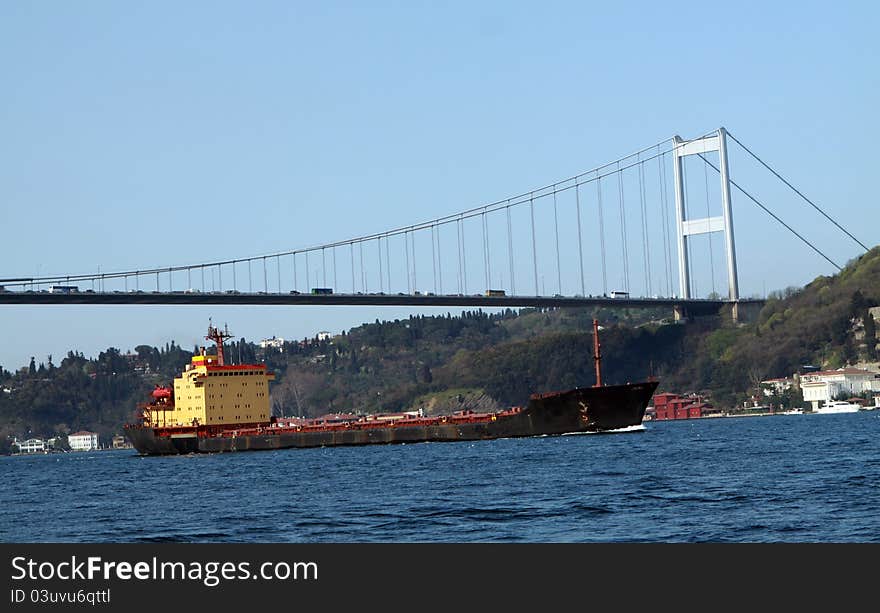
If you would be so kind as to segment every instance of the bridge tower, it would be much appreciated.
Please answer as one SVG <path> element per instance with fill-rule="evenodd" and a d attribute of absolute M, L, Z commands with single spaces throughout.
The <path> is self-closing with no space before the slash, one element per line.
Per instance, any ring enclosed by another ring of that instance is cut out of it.
<path fill-rule="evenodd" d="M 673 168 L 677 226 L 680 297 L 686 300 L 691 298 L 687 244 L 688 236 L 718 232 L 724 232 L 728 275 L 729 298 L 734 304 L 733 318 L 736 319 L 736 304 L 739 298 L 731 202 L 727 149 L 727 131 L 722 126 L 713 134 L 689 141 L 685 141 L 678 136 L 674 137 Z M 697 155 L 718 150 L 719 156 L 722 208 L 722 216 L 687 219 L 685 211 L 684 183 L 682 158 L 689 155 Z"/>

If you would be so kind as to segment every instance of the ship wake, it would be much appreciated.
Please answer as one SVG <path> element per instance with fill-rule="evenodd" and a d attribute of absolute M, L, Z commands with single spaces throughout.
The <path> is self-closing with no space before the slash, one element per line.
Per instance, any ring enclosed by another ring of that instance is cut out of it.
<path fill-rule="evenodd" d="M 600 431 L 584 431 L 564 433 L 561 436 L 584 435 L 609 434 L 621 433 L 643 432 L 647 430 L 644 424 L 637 424 L 639 425 L 628 426 L 620 428 Z"/>

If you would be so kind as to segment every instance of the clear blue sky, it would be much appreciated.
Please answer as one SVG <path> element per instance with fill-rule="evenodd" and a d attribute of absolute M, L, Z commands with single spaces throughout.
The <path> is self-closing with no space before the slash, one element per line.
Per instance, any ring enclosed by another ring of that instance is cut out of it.
<path fill-rule="evenodd" d="M 45 3 L 9 1 L 0 4 L 0 189 L 2 228 L 0 277 L 152 267 L 262 254 L 327 242 L 428 219 L 545 185 L 677 134 L 690 139 L 723 124 L 871 246 L 877 243 L 880 214 L 875 194 L 879 54 L 876 29 L 880 16 L 875 3 L 798 3 L 370 2 L 109 2 Z M 405 309 L 318 308 L 6 307 L 0 313 L 0 363 L 9 370 L 75 348 L 91 356 L 110 345 L 126 350 L 140 343 L 199 343 L 210 315 L 246 338 L 299 337 L 408 313 Z M 733 194 L 742 294 L 758 294 L 834 272 L 826 262 L 793 239 L 739 195 Z M 730 171 L 833 257 L 844 262 L 860 250 L 735 153 Z M 552 286 L 555 269 L 546 248 L 540 250 L 542 282 Z M 518 284 L 531 285 L 528 250 L 517 262 Z M 620 270 L 610 270 L 610 285 L 619 285 Z M 547 225 L 546 205 L 538 211 L 539 224 Z M 705 274 L 699 282 L 702 295 L 710 285 Z M 506 258 L 492 269 L 506 273 Z"/>

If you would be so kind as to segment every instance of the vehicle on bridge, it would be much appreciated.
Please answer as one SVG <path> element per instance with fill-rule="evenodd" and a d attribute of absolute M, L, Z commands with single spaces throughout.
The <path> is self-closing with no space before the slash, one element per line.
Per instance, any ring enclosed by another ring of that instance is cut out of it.
<path fill-rule="evenodd" d="M 490 297 L 502 297 L 506 295 L 505 290 L 494 290 L 490 289 L 486 291 L 485 296 Z"/>
<path fill-rule="evenodd" d="M 610 295 L 612 299 L 613 298 L 629 298 L 630 296 L 629 292 L 621 291 L 612 291 Z"/>
<path fill-rule="evenodd" d="M 333 292 L 332 288 L 312 288 L 311 293 L 315 295 L 328 295 L 333 294 Z"/>
<path fill-rule="evenodd" d="M 73 293 L 78 293 L 79 291 L 78 286 L 67 286 L 58 285 L 50 287 L 49 292 L 52 293 L 64 293 L 68 294 Z"/>

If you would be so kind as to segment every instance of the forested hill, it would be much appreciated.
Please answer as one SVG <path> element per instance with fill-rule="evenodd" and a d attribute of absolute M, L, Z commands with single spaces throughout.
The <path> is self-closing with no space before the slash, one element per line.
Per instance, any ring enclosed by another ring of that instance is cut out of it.
<path fill-rule="evenodd" d="M 490 314 L 478 311 L 364 324 L 332 338 L 285 342 L 282 348 L 264 350 L 242 338 L 229 347 L 226 354 L 245 362 L 264 360 L 278 377 L 270 392 L 275 414 L 315 416 L 333 411 L 370 412 L 420 408 L 435 414 L 466 408 L 490 409 L 524 403 L 530 393 L 590 385 L 594 382 L 590 320 L 595 316 L 601 321 L 605 382 L 614 383 L 659 376 L 662 390 L 707 392 L 718 406 L 733 407 L 755 391 L 760 379 L 787 376 L 807 364 L 830 368 L 877 360 L 876 326 L 867 309 L 880 304 L 880 247 L 851 262 L 840 275 L 818 278 L 803 288 L 789 288 L 771 295 L 756 321 L 737 325 L 720 317 L 703 318 L 681 325 L 669 322 L 669 313 L 614 309 L 573 309 L 508 311 Z M 142 346 L 126 352 L 111 348 L 92 359 L 72 351 L 56 366 L 51 358 L 36 360 L 12 373 L 0 368 L 0 446 L 7 436 L 51 436 L 84 428 L 99 432 L 104 443 L 130 419 L 136 403 L 143 400 L 156 383 L 169 383 L 193 354 L 170 342 L 165 348 Z"/>
<path fill-rule="evenodd" d="M 445 412 L 462 408 L 491 408 L 523 403 L 531 392 L 591 385 L 594 381 L 590 321 L 596 315 L 605 328 L 602 339 L 606 382 L 638 381 L 652 374 L 660 378 L 662 389 L 679 392 L 696 391 L 709 395 L 720 406 L 732 408 L 756 392 L 762 379 L 792 375 L 807 364 L 830 368 L 877 360 L 876 327 L 867 309 L 880 303 L 880 247 L 849 263 L 841 275 L 817 278 L 804 288 L 791 288 L 771 294 L 755 322 L 736 324 L 722 317 L 702 318 L 681 326 L 668 322 L 669 313 L 655 312 L 561 309 L 488 316 L 481 313 L 466 313 L 460 318 L 414 318 L 400 322 L 368 324 L 352 330 L 316 355 L 291 362 L 273 397 L 290 413 L 311 415 L 329 410 L 383 410 L 422 407 L 431 412 Z"/>

